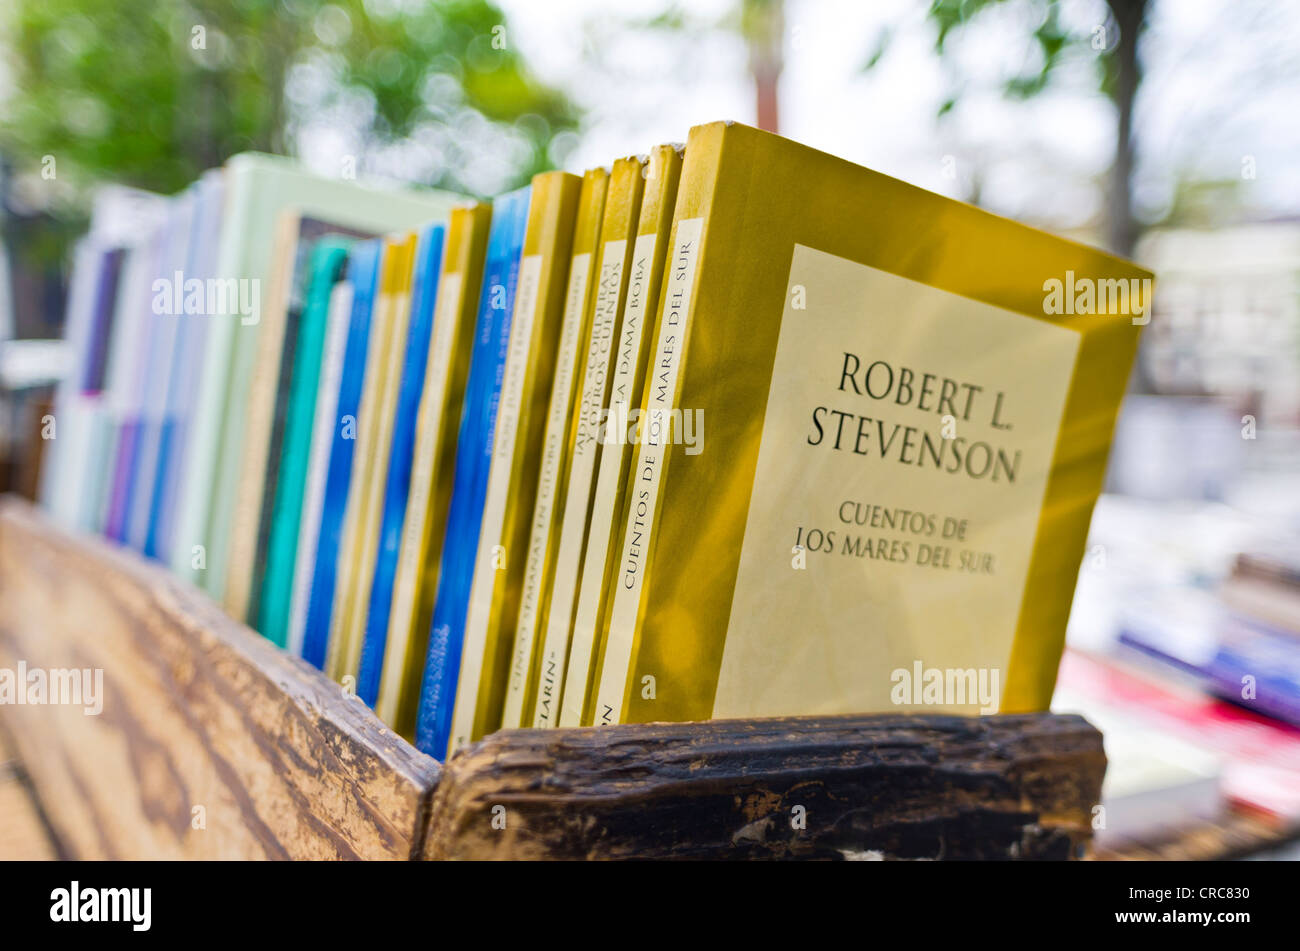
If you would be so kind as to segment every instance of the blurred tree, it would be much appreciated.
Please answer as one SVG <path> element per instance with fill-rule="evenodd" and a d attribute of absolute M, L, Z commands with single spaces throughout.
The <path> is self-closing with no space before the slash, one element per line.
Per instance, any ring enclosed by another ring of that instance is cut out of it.
<path fill-rule="evenodd" d="M 567 97 L 533 79 L 509 35 L 503 13 L 489 0 L 450 0 L 420 4 L 375 0 L 8 0 L 1 20 L 12 87 L 0 125 L 0 145 L 19 174 L 39 172 L 45 155 L 55 158 L 58 179 L 78 184 L 111 179 L 163 192 L 176 191 L 235 152 L 252 149 L 294 154 L 303 144 L 295 138 L 320 109 L 351 119 L 360 146 L 356 169 L 388 171 L 379 157 L 414 136 L 431 147 L 432 159 L 414 163 L 425 183 L 467 192 L 497 181 L 474 174 L 474 150 L 457 144 L 494 133 L 509 145 L 497 159 L 499 184 L 506 188 L 553 164 L 548 148 L 555 133 L 575 128 L 579 116 Z"/>
<path fill-rule="evenodd" d="M 770 132 L 779 132 L 778 88 L 780 75 L 784 67 L 784 43 L 785 39 L 784 0 L 734 0 L 721 16 L 705 17 L 687 11 L 682 4 L 672 0 L 660 14 L 647 19 L 634 19 L 627 22 L 632 29 L 668 31 L 686 36 L 696 36 L 706 32 L 717 31 L 739 36 L 745 44 L 750 74 L 754 82 L 755 106 L 755 125 Z"/>
<path fill-rule="evenodd" d="M 1140 231 L 1133 205 L 1134 138 L 1133 111 L 1142 77 L 1138 48 L 1150 11 L 1150 0 L 1105 0 L 1109 19 L 1086 34 L 1072 31 L 1061 22 L 1058 0 L 933 0 L 927 15 L 936 28 L 935 51 L 942 56 L 949 50 L 949 40 L 987 9 L 1015 3 L 1032 7 L 1033 41 L 1039 53 L 1035 70 L 1008 78 L 1003 91 L 1009 96 L 1026 100 L 1048 87 L 1058 67 L 1072 54 L 1087 48 L 1096 65 L 1099 90 L 1114 104 L 1116 121 L 1116 143 L 1107 190 L 1106 233 L 1109 249 L 1122 256 L 1132 256 Z M 890 37 L 886 32 L 865 65 L 869 70 L 881 60 Z M 940 105 L 941 116 L 955 107 L 958 95 L 955 91 Z"/>

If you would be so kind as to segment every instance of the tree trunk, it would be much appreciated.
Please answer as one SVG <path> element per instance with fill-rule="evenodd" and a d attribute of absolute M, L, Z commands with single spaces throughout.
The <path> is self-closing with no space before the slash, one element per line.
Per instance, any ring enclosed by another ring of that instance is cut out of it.
<path fill-rule="evenodd" d="M 1107 238 L 1110 250 L 1123 257 L 1132 257 L 1139 231 L 1132 208 L 1132 179 L 1134 163 L 1133 131 L 1132 127 L 1135 99 L 1141 80 L 1141 67 L 1138 56 L 1139 37 L 1147 12 L 1148 0 L 1107 0 L 1112 16 L 1119 31 L 1118 43 L 1114 51 L 1115 71 L 1112 95 L 1117 111 L 1116 151 L 1111 171 L 1107 215 Z"/>
<path fill-rule="evenodd" d="M 783 0 L 744 0 L 742 11 L 742 28 L 749 50 L 749 66 L 755 82 L 756 106 L 756 123 L 759 128 L 774 133 L 779 131 L 778 85 L 783 66 L 784 23 Z"/>

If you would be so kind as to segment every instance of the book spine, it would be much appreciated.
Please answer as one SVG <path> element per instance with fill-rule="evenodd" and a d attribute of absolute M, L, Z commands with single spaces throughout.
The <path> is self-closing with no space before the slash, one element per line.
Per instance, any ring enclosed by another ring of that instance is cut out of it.
<path fill-rule="evenodd" d="M 618 571 L 615 579 L 595 707 L 595 723 L 602 724 L 622 722 L 640 613 L 647 556 L 653 549 L 653 531 L 657 515 L 658 491 L 670 442 L 670 434 L 685 341 L 687 334 L 704 221 L 702 217 L 680 217 L 674 223 L 662 292 L 657 347 L 648 374 L 638 438 L 637 461 L 631 477 Z"/>
<path fill-rule="evenodd" d="M 354 287 L 354 298 L 337 402 L 337 418 L 331 421 L 331 445 L 322 510 L 321 523 L 304 627 L 303 658 L 324 671 L 327 661 L 329 635 L 332 627 L 339 555 L 351 482 L 356 443 L 357 417 L 372 345 L 371 339 L 376 322 L 375 303 L 381 242 L 365 242 L 351 257 L 349 277 Z"/>
<path fill-rule="evenodd" d="M 293 359 L 292 380 L 280 442 L 273 497 L 265 505 L 270 514 L 265 551 L 265 567 L 256 601 L 259 632 L 279 646 L 287 645 L 290 601 L 292 595 L 294 567 L 308 473 L 308 461 L 316 404 L 321 381 L 321 366 L 332 294 L 347 255 L 347 241 L 327 238 L 320 241 L 313 252 L 309 287 Z"/>
<path fill-rule="evenodd" d="M 160 495 L 150 530 L 149 550 L 159 559 L 171 565 L 183 466 L 199 386 L 210 321 L 203 301 L 198 313 L 188 313 L 178 340 L 169 389 L 169 416 L 160 448 Z M 201 282 L 214 273 L 216 244 L 219 239 L 224 191 L 222 174 L 218 171 L 207 174 L 199 183 L 193 229 L 186 269 L 188 288 L 191 278 Z"/>
<path fill-rule="evenodd" d="M 238 319 L 233 314 L 209 314 L 201 379 L 185 453 L 171 561 L 173 569 L 181 577 L 199 584 L 211 593 L 216 589 L 209 583 L 210 552 L 208 542 L 208 528 L 212 507 L 226 390 L 229 380 Z M 232 161 L 226 191 L 226 213 L 223 217 L 214 278 L 238 278 L 242 244 L 252 211 L 259 196 L 252 186 L 252 172 L 248 166 Z"/>
<path fill-rule="evenodd" d="M 376 703 L 389 632 L 390 612 L 402 534 L 410 489 L 418 409 L 424 387 L 445 233 L 445 228 L 438 226 L 423 233 L 417 253 L 417 271 L 411 294 L 411 315 L 396 402 L 392 408 L 393 427 L 371 589 L 364 625 L 358 676 L 358 696 L 372 708 Z"/>
<path fill-rule="evenodd" d="M 345 545 L 340 552 L 341 574 L 346 579 L 335 605 L 336 626 L 331 635 L 329 674 L 339 682 L 358 673 L 366 613 L 372 584 L 384 487 L 388 467 L 396 394 L 400 383 L 402 354 L 405 346 L 410 316 L 410 284 L 414 238 L 410 236 L 390 243 L 391 253 L 386 255 L 384 306 L 380 313 L 382 345 L 376 349 L 373 377 L 369 368 L 358 424 L 358 439 L 348 511 L 351 533 L 345 532 Z"/>
<path fill-rule="evenodd" d="M 565 453 L 572 414 L 572 398 L 580 348 L 582 344 L 591 272 L 591 252 L 585 251 L 571 258 L 565 308 L 547 417 L 543 454 L 527 552 L 503 712 L 503 725 L 511 727 L 523 726 L 529 701 L 537 628 L 556 505 L 564 475 Z"/>
<path fill-rule="evenodd" d="M 463 299 L 464 273 L 442 273 L 438 290 L 437 310 L 427 360 L 426 379 L 418 413 L 418 438 L 412 465 L 410 492 L 403 528 L 390 612 L 390 621 L 375 712 L 383 721 L 400 730 L 405 728 L 403 709 L 410 679 L 409 670 L 419 653 L 412 648 L 426 632 L 417 631 L 423 585 L 436 583 L 436 555 L 433 551 L 435 524 L 443 521 L 433 507 L 445 509 L 448 499 L 435 500 L 437 469 L 444 432 L 458 422 L 448 410 L 452 401 L 449 385 Z M 453 260 L 450 247 L 447 261 Z"/>
<path fill-rule="evenodd" d="M 604 242 L 599 263 L 597 292 L 574 433 L 558 549 L 547 610 L 545 632 L 537 673 L 531 725 L 538 727 L 554 726 L 558 711 L 560 687 L 566 658 L 578 570 L 587 528 L 593 476 L 601 445 L 597 435 L 609 385 L 610 354 L 615 351 L 628 245 L 626 237 Z"/>
<path fill-rule="evenodd" d="M 629 419 L 640 408 L 649 358 L 656 342 L 656 310 L 681 166 L 681 156 L 674 146 L 658 146 L 651 155 L 635 241 L 627 267 L 627 286 L 618 335 L 606 417 L 602 423 L 603 441 L 575 600 L 572 606 L 572 633 L 564 666 L 558 726 L 588 725 L 607 603 L 605 596 L 613 579 L 629 471 L 634 461 L 634 445 L 628 437 Z"/>
<path fill-rule="evenodd" d="M 502 543 L 511 485 L 532 333 L 537 314 L 538 292 L 542 276 L 543 254 L 528 254 L 520 260 L 519 278 L 493 438 L 491 459 L 477 551 L 473 562 L 471 583 L 448 754 L 468 743 L 472 735 L 484 663 L 498 572 L 505 569 L 508 554 Z"/>
<path fill-rule="evenodd" d="M 484 274 L 476 336 L 459 433 L 452 495 L 443 545 L 442 564 L 431 624 L 417 719 L 416 744 L 421 751 L 439 757 L 445 756 L 450 736 L 453 705 L 463 643 L 471 579 L 481 533 L 483 508 L 502 377 L 508 346 L 531 188 L 503 196 L 494 205 L 488 264 Z"/>
<path fill-rule="evenodd" d="M 339 393 L 354 293 L 352 281 L 344 280 L 335 286 L 331 297 L 325 361 L 322 370 L 312 431 L 308 470 L 294 570 L 287 640 L 287 646 L 291 653 L 302 657 L 311 587 L 320 537 L 330 457 L 338 408 Z"/>

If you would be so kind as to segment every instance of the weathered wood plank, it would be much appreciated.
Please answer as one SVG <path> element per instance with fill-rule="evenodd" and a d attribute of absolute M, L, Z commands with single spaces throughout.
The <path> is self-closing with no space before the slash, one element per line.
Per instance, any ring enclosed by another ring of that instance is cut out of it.
<path fill-rule="evenodd" d="M 448 761 L 435 796 L 425 858 L 617 859 L 622 858 L 868 858 L 941 859 L 1077 857 L 1091 835 L 1091 807 L 1098 802 L 1105 761 L 1100 734 L 1079 716 L 1028 715 L 981 718 L 885 715 L 646 725 L 546 731 L 509 730 L 488 737 Z M 804 828 L 799 828 L 797 806 L 803 808 Z"/>
<path fill-rule="evenodd" d="M 439 766 L 390 732 L 364 707 L 315 670 L 224 615 L 210 600 L 152 563 L 100 540 L 68 537 L 28 504 L 9 497 L 0 501 L 0 667 L 101 669 L 103 673 L 103 713 L 88 716 L 81 706 L 0 705 L 3 722 L 60 843 L 76 858 L 409 858 L 418 850 Z"/>

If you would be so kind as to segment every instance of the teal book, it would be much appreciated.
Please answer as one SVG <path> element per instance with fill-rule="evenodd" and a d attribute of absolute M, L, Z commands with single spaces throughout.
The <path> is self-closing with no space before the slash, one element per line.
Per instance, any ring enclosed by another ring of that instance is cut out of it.
<path fill-rule="evenodd" d="M 351 242 L 343 237 L 327 236 L 318 239 L 311 253 L 307 295 L 298 330 L 298 337 L 276 478 L 259 607 L 258 628 L 263 635 L 279 646 L 285 646 L 288 638 L 289 612 L 312 434 L 331 295 L 336 283 L 341 279 Z"/>

